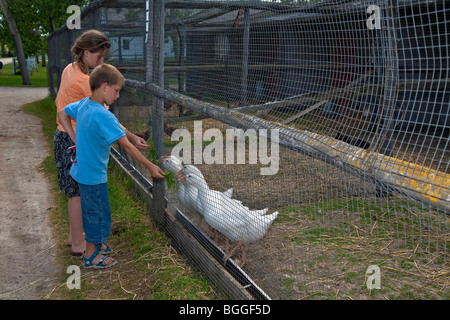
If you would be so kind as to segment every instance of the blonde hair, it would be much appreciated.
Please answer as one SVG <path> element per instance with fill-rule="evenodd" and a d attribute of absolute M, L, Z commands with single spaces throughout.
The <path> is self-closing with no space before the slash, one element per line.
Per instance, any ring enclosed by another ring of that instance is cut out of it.
<path fill-rule="evenodd" d="M 92 72 L 89 79 L 90 86 L 92 92 L 100 87 L 103 83 L 107 83 L 110 86 L 118 84 L 122 86 L 124 85 L 125 81 L 123 76 L 117 68 L 111 65 L 107 64 L 103 64 L 96 67 Z"/>
<path fill-rule="evenodd" d="M 71 51 L 74 61 L 78 64 L 84 74 L 89 74 L 89 67 L 84 62 L 83 58 L 85 49 L 90 52 L 95 53 L 103 51 L 108 51 L 111 46 L 108 37 L 103 33 L 95 29 L 91 29 L 86 31 L 78 37 L 71 49 Z"/>

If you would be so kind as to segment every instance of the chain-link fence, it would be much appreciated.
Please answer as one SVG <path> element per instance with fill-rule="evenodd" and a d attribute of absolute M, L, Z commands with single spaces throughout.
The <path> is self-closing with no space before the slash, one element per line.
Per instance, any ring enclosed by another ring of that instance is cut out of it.
<path fill-rule="evenodd" d="M 172 155 L 201 171 L 204 181 L 188 166 L 185 170 L 186 182 L 169 183 L 152 182 L 153 203 L 167 199 L 167 211 L 153 205 L 154 218 L 168 229 L 166 216 L 175 216 L 205 247 L 213 247 L 212 256 L 235 277 L 246 277 L 247 282 L 239 280 L 244 288 L 258 288 L 250 293 L 257 298 L 288 299 L 449 299 L 449 215 L 450 211 L 449 144 L 449 46 L 448 2 L 443 0 L 297 1 L 184 1 L 92 1 L 82 14 L 81 30 L 70 30 L 64 26 L 49 37 L 49 84 L 56 91 L 63 68 L 71 61 L 69 49 L 76 37 L 85 30 L 95 28 L 107 34 L 112 44 L 109 62 L 119 68 L 127 80 L 120 99 L 110 108 L 130 131 L 144 135 L 155 148 L 154 158 Z M 151 181 L 147 172 L 126 155 L 122 154 L 144 176 Z M 228 253 L 232 257 L 226 264 L 223 259 Z"/>

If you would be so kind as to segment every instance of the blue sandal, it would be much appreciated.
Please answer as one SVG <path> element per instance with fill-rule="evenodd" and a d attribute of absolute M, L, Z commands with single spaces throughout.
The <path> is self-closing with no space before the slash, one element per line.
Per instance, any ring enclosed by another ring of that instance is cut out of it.
<path fill-rule="evenodd" d="M 107 249 L 102 250 L 102 248 L 101 250 L 102 244 L 97 244 L 96 246 L 97 252 L 98 250 L 100 254 L 109 254 L 113 252 L 113 249 L 105 244 L 106 248 Z"/>
<path fill-rule="evenodd" d="M 92 262 L 100 253 L 101 252 L 97 250 L 92 254 L 90 258 L 83 257 L 83 268 L 89 269 L 87 268 L 98 269 L 103 269 L 111 267 L 117 264 L 117 260 L 109 264 L 104 264 L 105 260 L 110 257 L 107 255 L 101 258 L 97 264 L 93 264 Z"/>

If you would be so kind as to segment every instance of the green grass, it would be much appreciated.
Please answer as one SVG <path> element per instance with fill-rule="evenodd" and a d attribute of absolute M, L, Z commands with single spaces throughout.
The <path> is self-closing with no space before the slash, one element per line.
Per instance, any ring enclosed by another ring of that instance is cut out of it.
<path fill-rule="evenodd" d="M 13 87 L 23 86 L 22 77 L 20 74 L 13 75 L 12 67 L 12 63 L 7 63 L 9 64 L 4 64 L 2 69 L 0 69 L 0 86 L 15 86 Z M 31 84 L 31 87 L 48 87 L 47 75 L 47 71 L 46 67 L 42 67 L 42 63 L 38 63 L 38 71 L 33 70 L 32 74 L 29 72 Z"/>
<path fill-rule="evenodd" d="M 218 295 L 214 291 L 205 278 L 196 273 L 172 247 L 169 240 L 164 233 L 157 229 L 150 219 L 145 204 L 131 191 L 131 181 L 115 168 L 110 167 L 108 171 L 108 186 L 112 215 L 113 226 L 108 244 L 114 248 L 114 257 L 119 261 L 118 265 L 103 271 L 81 271 L 81 290 L 68 290 L 66 284 L 67 279 L 70 275 L 65 273 L 68 265 L 80 265 L 81 261 L 79 257 L 74 257 L 69 254 L 70 250 L 66 245 L 68 229 L 67 206 L 67 199 L 59 190 L 57 182 L 57 175 L 53 155 L 53 139 L 55 128 L 56 107 L 52 98 L 49 97 L 23 106 L 23 110 L 40 118 L 43 130 L 48 142 L 48 156 L 42 163 L 40 168 L 49 179 L 51 183 L 55 206 L 50 213 L 50 221 L 57 243 L 57 261 L 61 268 L 59 284 L 46 298 L 53 299 L 73 300 L 98 299 L 166 299 L 179 300 L 183 299 L 192 300 L 216 299 Z"/>
<path fill-rule="evenodd" d="M 343 281 L 351 297 L 366 296 L 373 299 L 415 299 L 418 292 L 423 291 L 427 298 L 436 299 L 448 299 L 448 293 L 442 290 L 445 277 L 442 273 L 446 264 L 445 255 L 440 253 L 448 248 L 446 239 L 447 219 L 431 210 L 411 201 L 392 199 L 387 203 L 377 202 L 358 197 L 345 199 L 323 199 L 321 202 L 287 206 L 279 209 L 279 214 L 275 222 L 291 226 L 284 234 L 285 239 L 313 254 L 315 258 L 309 263 L 304 262 L 311 278 L 336 282 Z M 379 265 L 382 270 L 382 288 L 370 290 L 366 288 L 366 279 L 361 277 L 369 264 Z M 424 281 L 423 273 L 427 275 L 426 291 L 423 289 Z M 409 284 L 405 288 L 398 286 L 402 281 Z M 303 292 L 302 284 L 295 283 L 299 291 Z M 333 268 L 339 268 L 340 272 L 335 273 Z"/>

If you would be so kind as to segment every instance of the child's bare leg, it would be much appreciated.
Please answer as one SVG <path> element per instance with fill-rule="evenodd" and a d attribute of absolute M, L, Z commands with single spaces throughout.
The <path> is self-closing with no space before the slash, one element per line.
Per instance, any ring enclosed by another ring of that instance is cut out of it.
<path fill-rule="evenodd" d="M 69 240 L 69 244 L 71 244 L 72 248 L 72 252 L 77 253 L 81 253 L 85 251 L 86 245 L 85 238 L 83 232 L 82 212 L 81 207 L 81 202 L 80 197 L 71 197 L 68 201 L 69 227 L 70 226 Z"/>

